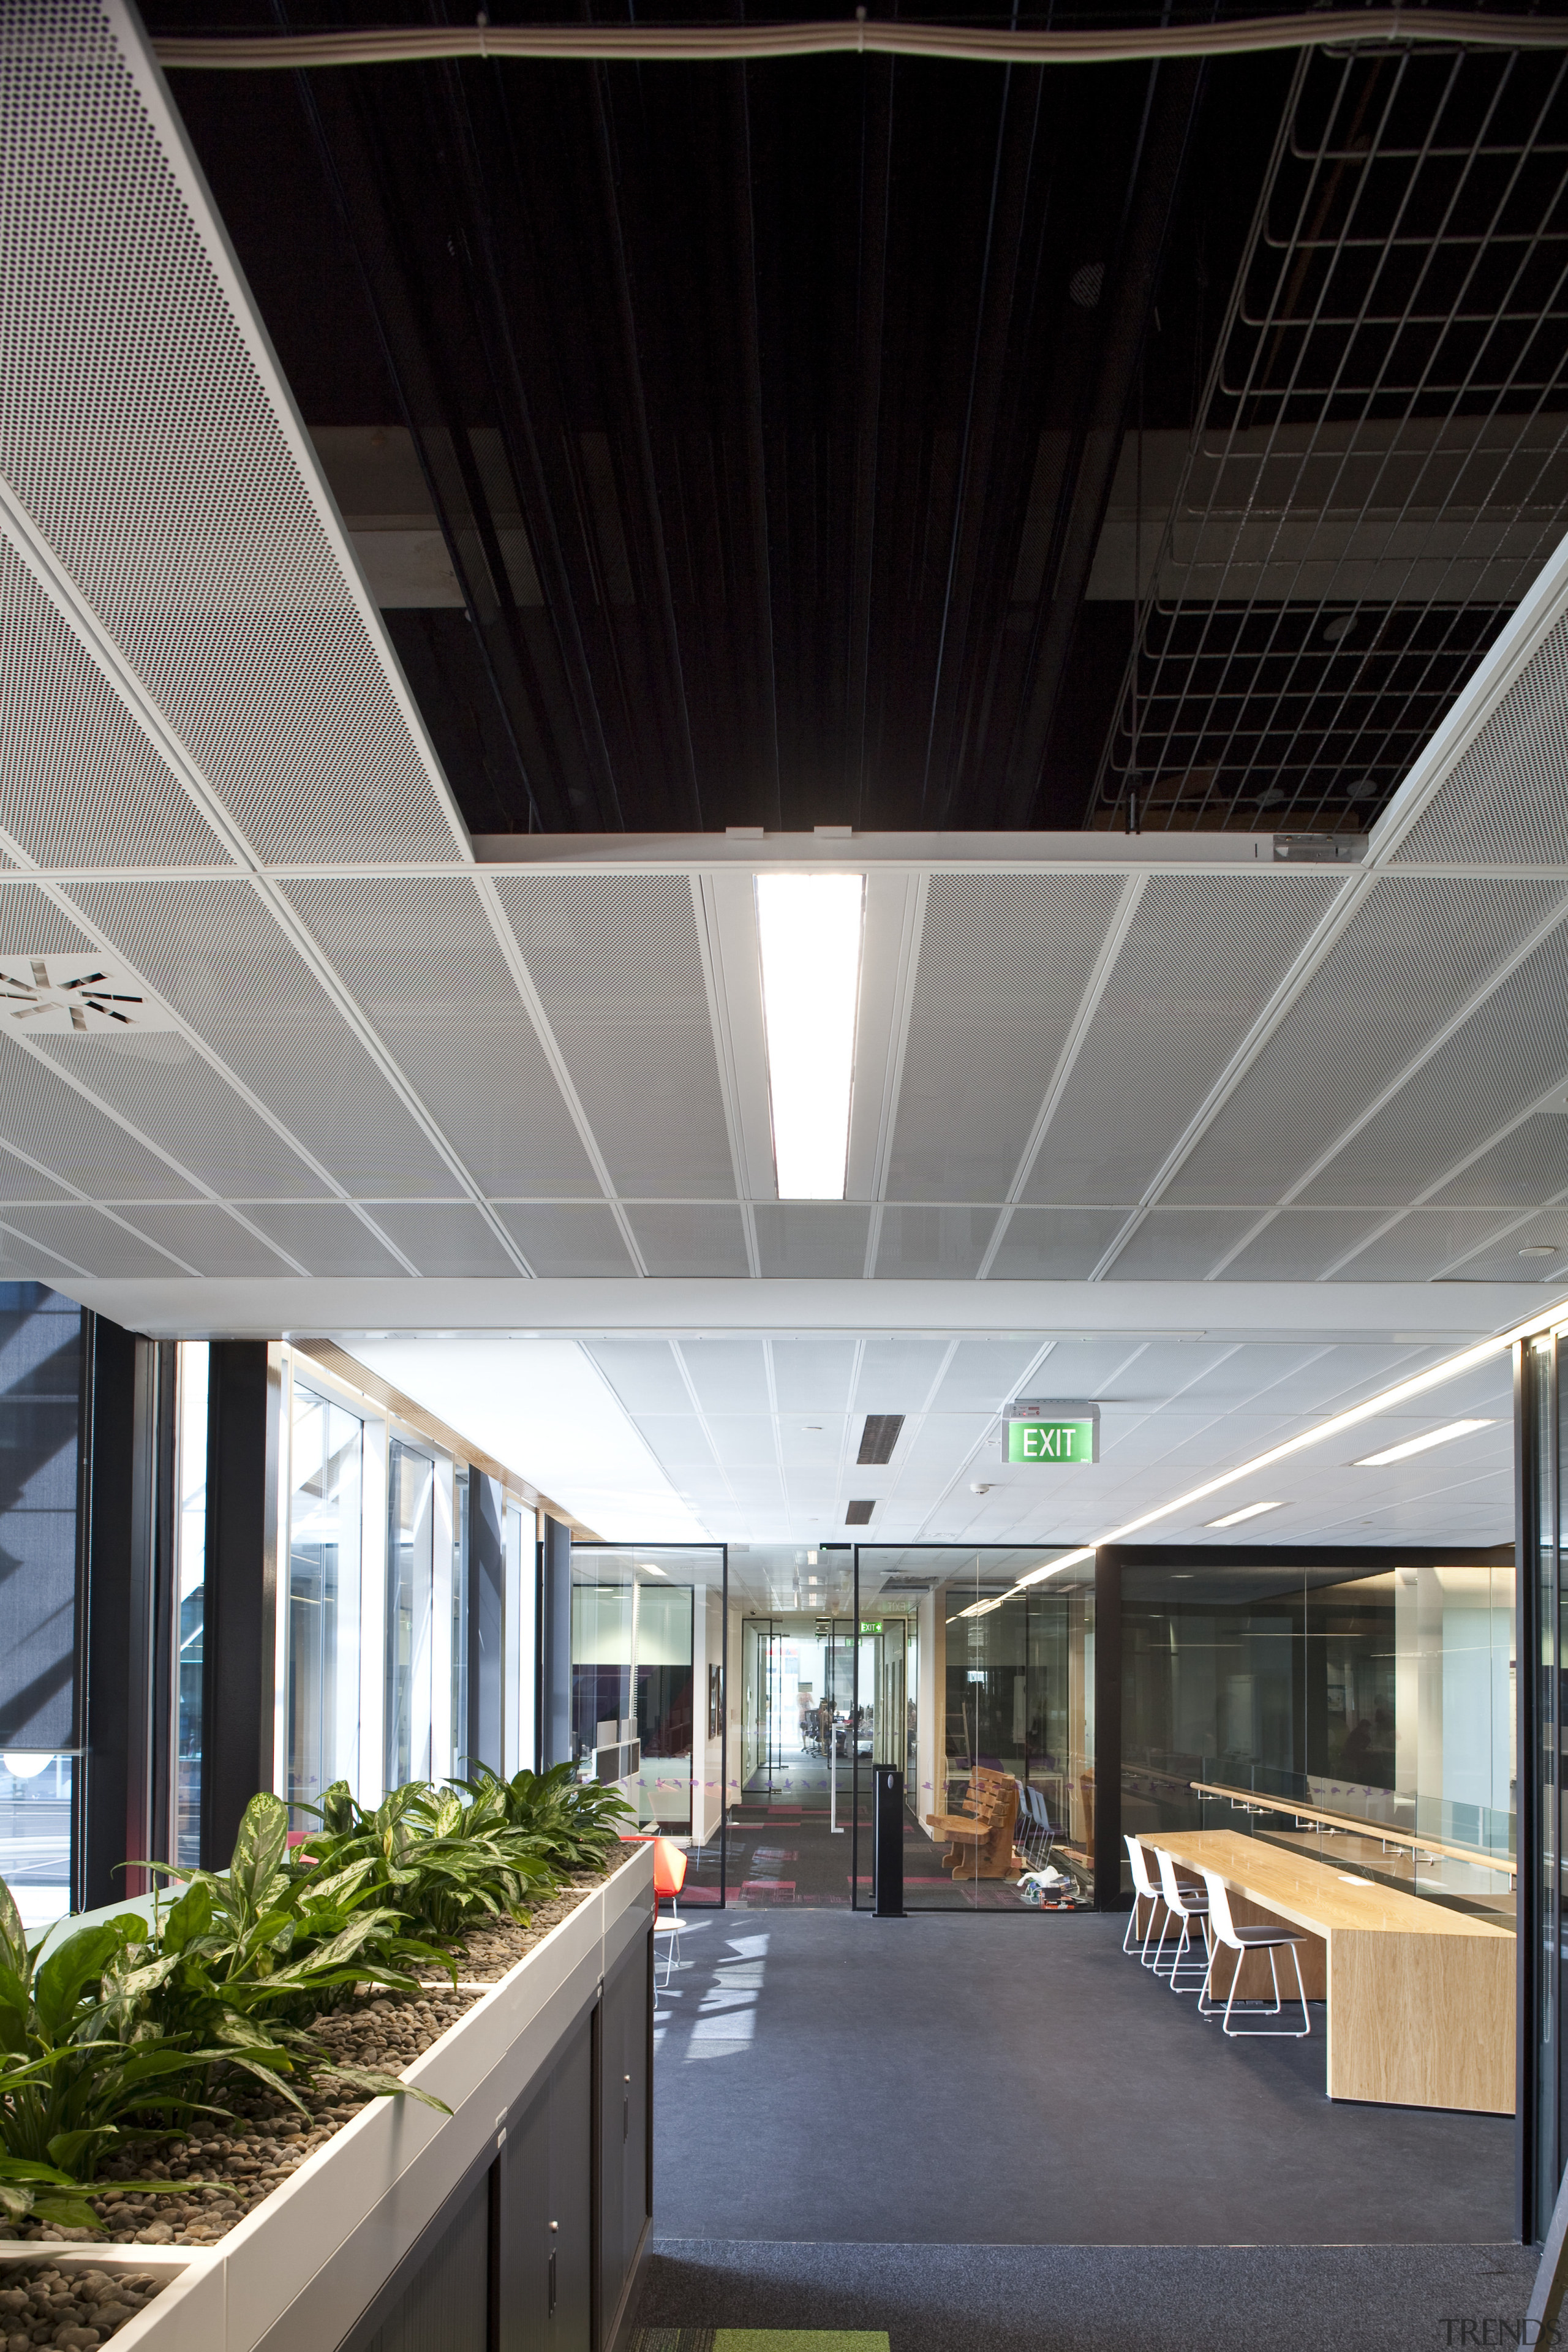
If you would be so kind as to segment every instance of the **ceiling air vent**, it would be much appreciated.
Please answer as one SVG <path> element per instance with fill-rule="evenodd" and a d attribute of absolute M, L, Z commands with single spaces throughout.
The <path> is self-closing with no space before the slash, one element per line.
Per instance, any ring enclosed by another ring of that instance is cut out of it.
<path fill-rule="evenodd" d="M 890 1460 L 905 1419 L 902 1413 L 869 1414 L 866 1420 L 857 1459 L 859 1465 L 887 1465 Z"/>
<path fill-rule="evenodd" d="M 875 1502 L 869 1499 L 849 1500 L 847 1508 L 845 1524 L 850 1526 L 864 1526 L 870 1522 Z"/>
<path fill-rule="evenodd" d="M 119 976 L 95 957 L 0 958 L 0 1019 L 19 1024 L 28 1034 L 121 1034 L 129 1029 L 167 1031 L 175 1025 L 167 1010 L 146 997 L 138 982 Z"/>

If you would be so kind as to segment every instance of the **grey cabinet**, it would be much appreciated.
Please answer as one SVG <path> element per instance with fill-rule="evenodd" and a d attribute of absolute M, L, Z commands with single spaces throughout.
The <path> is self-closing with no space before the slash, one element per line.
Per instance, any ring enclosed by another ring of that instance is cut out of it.
<path fill-rule="evenodd" d="M 493 2210 L 496 2298 L 495 2352 L 595 2352 L 594 2299 L 594 2016 L 583 2016 L 561 2046 L 547 2075 L 536 2081 L 508 2118 L 506 2140 L 498 2157 Z"/>
<path fill-rule="evenodd" d="M 604 2334 L 607 2340 L 651 2210 L 651 2139 L 650 2080 L 652 1996 L 652 1936 L 645 1931 L 621 1953 L 607 1975 L 600 2004 L 599 2128 L 601 2177 L 599 2305 Z"/>

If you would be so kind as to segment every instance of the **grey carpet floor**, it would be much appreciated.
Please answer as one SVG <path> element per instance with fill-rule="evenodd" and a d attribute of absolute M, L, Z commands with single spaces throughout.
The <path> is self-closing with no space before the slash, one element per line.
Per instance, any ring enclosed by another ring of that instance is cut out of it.
<path fill-rule="evenodd" d="M 1426 2246 L 1483 2265 L 1513 2233 L 1511 2119 L 1329 2102 L 1321 2008 L 1310 2040 L 1231 2042 L 1117 1950 L 1122 1922 L 1111 1916 L 931 1917 L 898 1922 L 811 1909 L 805 1912 L 710 1916 L 688 1925 L 671 1988 L 658 1997 L 654 2228 L 661 2239 L 789 2242 L 828 2251 L 837 2243 L 910 2248 L 909 2260 L 962 2262 L 962 2247 L 1062 2248 Z M 1030 2292 L 1048 2305 L 1050 2290 L 1037 2268 Z"/>
<path fill-rule="evenodd" d="M 1533 2275 L 1534 2255 L 1517 2246 L 1011 2246 L 753 2242 L 657 2239 L 637 2317 L 642 2326 L 888 2329 L 891 2352 L 1466 2352 L 1466 2347 L 1516 2344 Z"/>

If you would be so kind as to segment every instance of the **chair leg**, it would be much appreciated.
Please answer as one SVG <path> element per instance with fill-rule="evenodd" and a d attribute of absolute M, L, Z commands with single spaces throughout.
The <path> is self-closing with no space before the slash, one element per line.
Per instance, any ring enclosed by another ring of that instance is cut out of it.
<path fill-rule="evenodd" d="M 1167 1934 L 1171 1925 L 1173 1916 L 1167 1908 L 1162 1927 L 1160 1938 L 1153 1961 L 1150 1965 L 1158 1979 L 1166 1973 L 1166 1967 L 1163 1961 L 1163 1954 Z"/>
<path fill-rule="evenodd" d="M 1232 2039 L 1251 2036 L 1264 2038 L 1306 2038 L 1310 2032 L 1310 2020 L 1297 1947 L 1293 1939 L 1289 1943 L 1298 1980 L 1298 1997 L 1303 2018 L 1301 2032 L 1279 2027 L 1231 2025 L 1229 2021 L 1245 1953 L 1238 1953 L 1230 1997 L 1225 2011 L 1224 2030 Z M 1242 2007 L 1251 2013 L 1272 2017 L 1281 2015 L 1283 2004 L 1276 1959 L 1276 1946 L 1254 1948 L 1268 1949 L 1274 1991 L 1273 2006 L 1260 2000 L 1245 2000 Z"/>
<path fill-rule="evenodd" d="M 1162 1898 L 1156 1896 L 1149 1899 L 1151 1904 L 1148 1926 L 1143 1939 L 1140 1956 L 1142 1965 L 1147 1969 L 1155 1968 L 1155 1962 L 1149 1958 L 1149 1946 L 1153 1935 L 1156 1914 L 1163 1908 Z"/>
<path fill-rule="evenodd" d="M 1182 1968 L 1185 1964 L 1190 1971 L 1200 1967 L 1199 1955 L 1191 1937 L 1189 1921 L 1184 1917 L 1182 1937 L 1169 1981 L 1171 1990 L 1179 1994 L 1201 1990 L 1207 1975 L 1207 1954 L 1203 1955 L 1201 1982 L 1194 1986 L 1190 1980 L 1184 1983 L 1180 1980 Z"/>

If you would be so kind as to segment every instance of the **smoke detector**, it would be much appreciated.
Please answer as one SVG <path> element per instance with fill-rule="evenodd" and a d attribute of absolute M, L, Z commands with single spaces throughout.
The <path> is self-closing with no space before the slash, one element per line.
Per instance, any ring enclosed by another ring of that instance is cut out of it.
<path fill-rule="evenodd" d="M 0 1020 L 16 1024 L 27 1034 L 91 1034 L 122 1035 L 131 1031 L 172 1031 L 176 1026 L 172 1013 L 147 996 L 138 982 L 117 973 L 99 957 L 44 957 L 0 958 Z"/>

